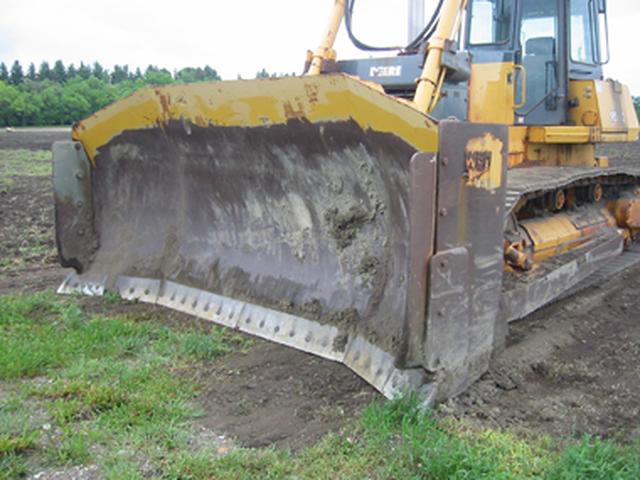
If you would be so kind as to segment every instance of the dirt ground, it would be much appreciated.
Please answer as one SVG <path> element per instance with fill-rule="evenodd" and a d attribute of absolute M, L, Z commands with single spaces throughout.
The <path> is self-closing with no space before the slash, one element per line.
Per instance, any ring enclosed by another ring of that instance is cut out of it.
<path fill-rule="evenodd" d="M 638 266 L 568 299 L 553 304 L 511 325 L 507 350 L 493 362 L 492 369 L 464 394 L 447 402 L 442 410 L 483 426 L 529 429 L 559 438 L 587 433 L 624 439 L 640 436 L 640 307 L 637 299 L 640 289 L 640 270 Z M 268 342 L 256 341 L 257 346 L 247 352 L 237 353 L 204 367 L 197 375 L 207 386 L 195 402 L 205 413 L 198 421 L 203 430 L 216 432 L 236 439 L 239 444 L 250 447 L 270 445 L 298 449 L 317 440 L 328 431 L 338 429 L 355 418 L 379 394 L 344 366 Z M 53 236 L 52 187 L 50 179 L 18 177 L 10 187 L 0 188 L 0 288 L 0 294 L 53 290 L 69 272 L 57 266 Z M 2 149 L 48 149 L 53 141 L 70 137 L 68 130 L 19 130 L 12 133 L 0 132 L 0 162 Z M 608 149 L 614 161 L 628 161 L 640 155 L 640 143 Z M 157 307 L 139 304 L 126 308 L 155 310 L 169 322 L 195 321 L 189 317 Z M 17 239 L 28 243 L 30 238 L 39 238 L 40 248 L 25 248 Z M 26 229 L 34 231 L 32 236 L 15 235 Z M 103 305 L 99 308 L 123 308 Z"/>

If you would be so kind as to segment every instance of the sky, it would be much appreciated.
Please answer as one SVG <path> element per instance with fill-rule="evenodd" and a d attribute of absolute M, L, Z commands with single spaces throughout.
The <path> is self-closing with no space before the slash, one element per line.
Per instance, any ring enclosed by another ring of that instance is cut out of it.
<path fill-rule="evenodd" d="M 334 0 L 215 0 L 203 1 L 183 0 L 179 2 L 162 0 L 0 0 L 0 61 L 9 67 L 18 59 L 25 70 L 31 61 L 38 67 L 42 61 L 48 61 L 51 67 L 59 58 L 65 65 L 97 62 L 110 71 L 115 64 L 129 66 L 130 72 L 139 67 L 144 71 L 149 64 L 174 71 L 186 67 L 213 67 L 225 79 L 252 78 L 264 68 L 270 73 L 301 74 L 307 50 L 315 50 L 323 33 Z M 640 63 L 637 52 L 638 44 L 634 32 L 640 28 L 640 0 L 608 0 L 611 59 L 605 67 L 605 76 L 629 85 L 632 94 L 640 96 Z M 407 0 L 358 0 L 353 28 L 363 42 L 375 45 L 407 44 Z M 336 46 L 339 58 L 361 58 L 369 55 L 352 47 L 342 27 Z M 426 0 L 427 17 L 436 0 Z"/>

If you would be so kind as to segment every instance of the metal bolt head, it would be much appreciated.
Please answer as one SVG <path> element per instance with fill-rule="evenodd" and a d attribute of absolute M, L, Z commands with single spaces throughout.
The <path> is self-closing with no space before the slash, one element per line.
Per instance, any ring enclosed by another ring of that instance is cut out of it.
<path fill-rule="evenodd" d="M 84 176 L 83 172 L 79 172 L 81 171 L 77 172 L 75 176 L 78 180 L 82 180 L 84 177 Z"/>
<path fill-rule="evenodd" d="M 75 143 L 74 148 L 79 151 L 81 148 L 81 144 L 79 143 Z"/>

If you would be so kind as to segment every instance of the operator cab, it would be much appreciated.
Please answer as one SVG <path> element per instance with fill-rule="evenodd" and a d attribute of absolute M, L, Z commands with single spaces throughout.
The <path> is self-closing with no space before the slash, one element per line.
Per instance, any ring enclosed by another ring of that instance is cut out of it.
<path fill-rule="evenodd" d="M 589 80 L 602 78 L 602 64 L 608 60 L 601 52 L 606 50 L 606 6 L 604 0 L 535 0 L 471 0 L 469 7 L 466 48 L 471 52 L 474 64 L 478 65 L 499 61 L 497 54 L 502 54 L 504 63 L 512 62 L 516 72 L 514 110 L 514 123 L 528 125 L 562 125 L 568 122 L 568 109 L 573 105 L 569 95 L 569 84 L 571 80 Z"/>
<path fill-rule="evenodd" d="M 521 125 L 571 125 L 569 110 L 576 105 L 576 99 L 570 98 L 570 82 L 574 80 L 602 80 L 602 65 L 608 61 L 606 17 L 606 0 L 469 0 L 457 41 L 448 43 L 441 60 L 446 72 L 438 101 L 431 115 L 439 119 L 454 117 L 460 120 Z M 414 40 L 412 49 L 406 49 L 398 55 L 387 57 L 340 61 L 337 70 L 379 83 L 388 94 L 412 99 L 416 86 L 415 80 L 420 76 L 429 37 L 424 37 L 419 45 Z"/>

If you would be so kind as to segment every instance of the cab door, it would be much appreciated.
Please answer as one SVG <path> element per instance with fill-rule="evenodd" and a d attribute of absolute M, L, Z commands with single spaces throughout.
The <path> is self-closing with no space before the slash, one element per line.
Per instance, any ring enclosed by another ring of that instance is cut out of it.
<path fill-rule="evenodd" d="M 468 3 L 467 18 L 467 27 L 465 35 L 465 45 L 471 56 L 471 76 L 469 82 L 468 118 L 469 122 L 492 123 L 511 125 L 514 119 L 516 65 L 516 51 L 517 41 L 515 33 L 518 0 L 472 0 Z"/>
<path fill-rule="evenodd" d="M 561 125 L 567 123 L 568 97 L 567 53 L 567 2 L 563 0 L 523 0 L 519 3 L 520 9 L 520 16 L 517 28 L 516 63 L 520 66 L 516 83 L 516 102 L 514 123 L 522 125 Z"/>

